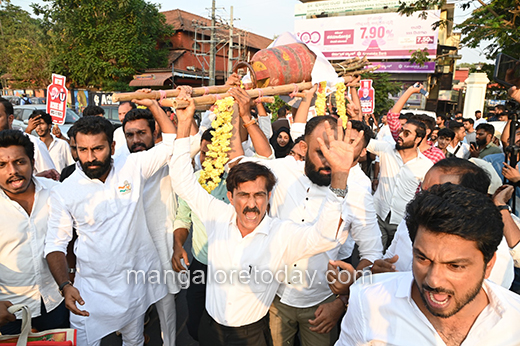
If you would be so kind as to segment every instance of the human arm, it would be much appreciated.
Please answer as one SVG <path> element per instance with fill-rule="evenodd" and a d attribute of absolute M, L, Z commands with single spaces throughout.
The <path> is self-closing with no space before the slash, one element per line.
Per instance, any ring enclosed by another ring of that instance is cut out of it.
<path fill-rule="evenodd" d="M 329 333 L 343 315 L 345 309 L 345 305 L 341 299 L 337 298 L 331 302 L 320 304 L 314 314 L 316 319 L 311 319 L 307 322 L 313 326 L 308 328 L 314 332 L 321 334 Z"/>
<path fill-rule="evenodd" d="M 501 138 L 502 146 L 503 144 L 504 148 L 508 146 L 509 145 L 510 131 L 510 125 L 511 121 L 512 120 L 508 119 L 502 133 Z"/>
<path fill-rule="evenodd" d="M 520 172 L 518 169 L 518 165 L 514 168 L 507 163 L 505 162 L 504 161 L 502 170 L 502 174 L 506 179 L 515 184 L 519 182 L 520 180 Z"/>
<path fill-rule="evenodd" d="M 358 89 L 355 87 L 350 87 L 351 102 L 347 105 L 347 109 L 348 111 L 349 107 L 353 110 L 353 112 L 349 112 L 349 115 L 352 120 L 355 120 L 362 121 L 363 117 L 363 116 L 360 99 L 359 98 Z"/>
<path fill-rule="evenodd" d="M 70 139 L 69 139 L 62 134 L 61 130 L 57 124 L 53 124 L 55 125 L 52 128 L 52 134 L 56 137 L 65 141 L 70 144 Z"/>
<path fill-rule="evenodd" d="M 28 119 L 28 124 L 25 130 L 25 133 L 30 134 L 32 133 L 39 124 L 43 123 L 43 120 L 41 119 L 41 115 L 36 115 L 35 117 Z"/>
<path fill-rule="evenodd" d="M 508 209 L 503 209 L 500 211 L 504 225 L 504 228 L 503 232 L 509 247 L 512 248 L 516 247 L 520 241 L 520 230 L 512 218 L 510 213 Z M 510 185 L 504 185 L 495 192 L 493 197 L 493 201 L 496 206 L 500 206 L 505 205 L 509 202 L 514 193 L 515 188 Z"/>
<path fill-rule="evenodd" d="M 258 117 L 258 124 L 262 131 L 265 135 L 268 140 L 272 137 L 273 133 L 271 124 L 271 120 L 265 109 L 265 108 L 261 102 L 256 104 L 256 106 Z"/>
<path fill-rule="evenodd" d="M 192 225 L 192 219 L 191 210 L 185 201 L 179 198 L 174 224 L 174 251 L 173 255 L 172 260 L 173 269 L 178 272 L 187 269 L 181 264 L 181 259 L 184 259 L 185 264 L 189 266 L 188 255 L 186 251 L 183 246 L 189 234 L 189 230 Z"/>
<path fill-rule="evenodd" d="M 294 140 L 303 135 L 307 121 L 311 104 L 311 102 L 318 87 L 318 84 L 315 84 L 311 89 L 303 91 L 304 96 L 301 101 L 297 111 L 293 120 L 293 123 L 290 129 L 290 134 L 293 139 Z"/>
<path fill-rule="evenodd" d="M 11 302 L 7 301 L 0 301 L 0 327 L 10 322 L 14 322 L 16 320 L 16 316 L 15 315 L 8 312 L 8 308 L 13 305 Z"/>
<path fill-rule="evenodd" d="M 401 124 L 399 120 L 400 113 L 403 108 L 410 97 L 414 94 L 420 92 L 420 90 L 424 88 L 421 83 L 418 87 L 410 86 L 401 96 L 394 105 L 389 111 L 387 115 L 387 120 L 389 127 L 391 133 L 394 140 L 397 141 L 401 128 Z"/>
<path fill-rule="evenodd" d="M 246 127 L 247 132 L 252 141 L 256 154 L 263 157 L 270 157 L 273 153 L 268 140 L 256 121 L 251 115 L 250 110 L 250 105 L 251 99 L 245 90 L 238 88 L 231 88 L 228 92 L 235 100 L 238 104 L 239 108 L 239 115 L 242 121 L 244 127 Z"/>

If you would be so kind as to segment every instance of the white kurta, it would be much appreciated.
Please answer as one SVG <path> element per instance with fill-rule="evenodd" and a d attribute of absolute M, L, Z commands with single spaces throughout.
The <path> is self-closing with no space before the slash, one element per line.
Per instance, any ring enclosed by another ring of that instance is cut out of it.
<path fill-rule="evenodd" d="M 167 292 L 162 269 L 158 254 L 147 226 L 142 195 L 144 183 L 167 162 L 171 154 L 175 135 L 164 134 L 163 138 L 164 144 L 143 152 L 125 157 L 116 158 L 105 182 L 87 177 L 79 165 L 73 174 L 51 192 L 49 225 L 45 248 L 45 256 L 52 251 L 66 252 L 66 247 L 72 237 L 72 227 L 76 229 L 78 238 L 74 245 L 74 249 L 77 259 L 75 285 L 86 303 L 80 308 L 90 312 L 89 318 L 71 314 L 71 326 L 84 325 L 88 342 L 92 343 L 106 335 L 123 327 L 145 312 L 149 306 L 165 296 Z"/>
<path fill-rule="evenodd" d="M 51 169 L 55 169 L 55 166 L 53 162 L 49 152 L 46 146 L 38 137 L 28 134 L 26 134 L 31 141 L 34 145 L 34 158 L 35 162 L 34 167 L 34 172 L 39 173 L 43 171 Z"/>
<path fill-rule="evenodd" d="M 73 158 L 71 153 L 69 144 L 64 140 L 57 138 L 52 134 L 53 140 L 48 148 L 49 153 L 52 160 L 56 169 L 60 173 L 66 167 L 74 163 L 75 162 Z"/>

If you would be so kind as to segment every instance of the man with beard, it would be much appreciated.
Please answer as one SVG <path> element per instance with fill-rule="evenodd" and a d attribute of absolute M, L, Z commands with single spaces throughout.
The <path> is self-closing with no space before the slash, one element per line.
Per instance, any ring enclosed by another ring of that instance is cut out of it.
<path fill-rule="evenodd" d="M 162 299 L 155 303 L 160 323 L 164 345 L 175 345 L 176 333 L 176 318 L 175 295 L 181 290 L 175 277 L 172 272 L 173 240 L 173 221 L 175 217 L 176 205 L 176 198 L 172 190 L 168 167 L 167 165 L 161 168 L 146 181 L 143 190 L 143 200 L 147 225 L 158 253 L 163 271 L 172 274 L 164 277 L 169 293 Z M 131 154 L 149 150 L 155 146 L 155 140 L 157 133 L 155 120 L 151 112 L 147 109 L 134 108 L 129 110 L 125 115 L 122 127 L 128 150 Z M 165 145 L 159 142 L 158 147 Z"/>
<path fill-rule="evenodd" d="M 35 173 L 42 173 L 48 171 L 54 172 L 51 179 L 58 180 L 59 176 L 58 172 L 55 171 L 55 168 L 51 158 L 45 144 L 36 137 L 29 134 L 27 135 L 35 147 L 34 152 L 34 167 Z M 5 99 L 0 97 L 0 131 L 10 129 L 12 129 L 12 125 L 14 118 L 14 112 L 13 105 L 9 101 Z"/>
<path fill-rule="evenodd" d="M 476 131 L 476 141 L 477 147 L 471 144 L 470 153 L 471 157 L 483 158 L 488 155 L 502 153 L 502 150 L 496 145 L 492 142 L 495 133 L 495 129 L 493 125 L 486 123 L 477 126 Z"/>
<path fill-rule="evenodd" d="M 451 142 L 446 149 L 449 157 L 456 157 L 464 159 L 468 159 L 470 155 L 470 145 L 463 142 L 466 134 L 464 124 L 460 122 L 456 121 L 449 121 L 449 129 L 455 133 L 455 136 Z"/>
<path fill-rule="evenodd" d="M 14 304 L 27 305 L 31 311 L 31 326 L 40 331 L 48 329 L 68 327 L 68 312 L 59 293 L 58 286 L 53 279 L 47 263 L 42 256 L 47 225 L 49 195 L 52 188 L 58 184 L 51 180 L 33 176 L 34 166 L 34 146 L 28 137 L 18 130 L 5 130 L 0 132 L 0 219 L 2 223 L 0 230 L 0 301 L 9 301 Z M 21 333 L 22 319 L 15 320 L 13 315 L 11 322 L 0 328 L 1 335 Z"/>
<path fill-rule="evenodd" d="M 339 244 L 333 249 L 293 263 L 289 267 L 289 279 L 281 284 L 270 310 L 270 326 L 274 346 L 292 344 L 298 331 L 303 345 L 329 345 L 337 339 L 336 323 L 345 311 L 344 303 L 333 295 L 327 284 L 326 271 L 329 259 L 344 259 L 350 257 L 354 246 L 354 242 L 358 245 L 361 259 L 357 269 L 368 267 L 382 252 L 382 248 L 369 178 L 362 171 L 358 162 L 360 157 L 366 154 L 366 146 L 373 136 L 371 129 L 359 121 L 351 121 L 352 131 L 352 139 L 363 131 L 365 135 L 356 147 L 347 183 L 349 191 L 345 201 L 345 206 L 349 211 L 352 222 L 343 229 L 350 235 L 344 245 Z M 291 156 L 274 160 L 255 160 L 272 170 L 278 181 L 271 198 L 271 216 L 300 223 L 314 222 L 319 217 L 320 207 L 326 197 L 328 186 L 331 182 L 331 169 L 320 148 L 319 141 L 325 139 L 326 124 L 335 130 L 337 125 L 334 118 L 327 116 L 315 117 L 306 123 L 308 111 L 316 88 L 303 92 L 307 95 L 300 103 L 291 132 L 295 133 L 304 129 L 304 139 L 298 143 L 305 156 L 305 161 L 297 161 Z M 230 91 L 240 105 L 248 105 L 246 93 L 239 90 Z M 241 118 L 247 123 L 247 108 L 241 108 Z M 303 273 L 304 280 L 289 280 L 299 273 Z M 247 158 L 242 161 L 249 161 L 254 159 Z"/>
<path fill-rule="evenodd" d="M 385 250 L 390 245 L 398 225 L 403 218 L 406 205 L 414 196 L 419 185 L 423 180 L 426 173 L 434 163 L 420 152 L 419 145 L 425 139 L 426 133 L 425 125 L 421 122 L 410 118 L 402 127 L 396 142 L 395 146 L 383 141 L 371 140 L 367 147 L 368 151 L 379 156 L 380 160 L 380 171 L 379 184 L 374 196 L 375 206 L 382 235 L 382 243 Z"/>
<path fill-rule="evenodd" d="M 342 323 L 342 331 L 337 346 L 375 344 L 404 345 L 515 345 L 520 339 L 520 331 L 513 325 L 520 317 L 520 298 L 512 292 L 488 280 L 496 259 L 496 250 L 502 239 L 504 226 L 500 212 L 486 195 L 460 186 L 447 183 L 419 193 L 406 208 L 406 222 L 413 245 L 413 272 L 377 274 L 369 285 L 360 281 L 351 287 L 348 311 Z"/>
<path fill-rule="evenodd" d="M 60 172 L 66 167 L 74 163 L 74 160 L 71 154 L 69 144 L 64 140 L 57 138 L 51 133 L 52 127 L 52 119 L 49 114 L 42 110 L 34 110 L 29 119 L 29 125 L 26 129 L 26 133 L 30 133 L 35 130 L 42 142 L 45 143 L 56 169 Z M 39 121 L 36 123 L 31 119 L 36 119 L 38 117 Z"/>
<path fill-rule="evenodd" d="M 175 138 L 173 125 L 156 102 L 151 100 L 139 100 L 139 104 L 148 107 L 163 130 L 163 144 L 149 150 L 112 160 L 114 149 L 112 124 L 103 117 L 83 117 L 74 124 L 77 149 L 80 164 L 73 174 L 51 192 L 49 222 L 44 253 L 52 273 L 64 296 L 66 305 L 71 312 L 71 324 L 77 331 L 79 345 L 100 345 L 101 338 L 115 331 L 120 331 L 125 345 L 143 345 L 144 315 L 149 306 L 163 298 L 168 292 L 161 274 L 161 263 L 147 225 L 142 194 L 146 180 L 153 176 L 168 160 L 171 155 Z M 74 285 L 69 281 L 67 263 L 65 257 L 67 246 L 71 239 L 74 227 L 79 238 L 75 241 L 76 275 Z M 159 277 L 150 277 L 151 273 L 159 273 Z M 86 310 L 80 310 L 76 304 L 80 304 Z"/>
<path fill-rule="evenodd" d="M 114 132 L 114 136 L 116 155 L 118 155 L 120 150 L 124 154 L 129 154 L 126 138 L 124 132 L 123 126 L 117 128 Z M 128 101 L 124 101 L 119 103 L 118 110 L 118 114 L 119 120 L 123 123 L 126 115 L 128 112 L 137 108 L 136 104 L 132 102 Z M 141 91 L 143 90 L 138 90 Z"/>

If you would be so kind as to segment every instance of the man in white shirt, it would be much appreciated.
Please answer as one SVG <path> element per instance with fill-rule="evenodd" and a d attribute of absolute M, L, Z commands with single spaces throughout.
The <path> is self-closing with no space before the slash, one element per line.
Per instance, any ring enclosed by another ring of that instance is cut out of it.
<path fill-rule="evenodd" d="M 173 241 L 173 224 L 176 208 L 176 198 L 172 190 L 168 167 L 166 164 L 146 181 L 143 191 L 143 199 L 147 225 L 159 255 L 163 271 L 172 273 L 164 277 L 168 290 L 168 294 L 156 303 L 157 312 L 159 317 L 164 345 L 175 345 L 176 333 L 176 313 L 175 296 L 180 290 L 176 275 L 172 271 Z M 126 138 L 127 147 L 130 153 L 136 153 L 148 150 L 154 147 L 157 130 L 154 117 L 149 110 L 135 108 L 127 112 L 124 118 L 122 127 Z M 159 142 L 158 146 L 163 144 Z"/>
<path fill-rule="evenodd" d="M 475 164 L 467 160 L 452 157 L 440 161 L 431 168 L 426 175 L 424 181 L 421 186 L 422 190 L 427 190 L 437 184 L 449 183 L 461 185 L 466 188 L 474 190 L 483 194 L 487 194 L 490 183 L 490 177 L 484 170 Z M 378 273 L 392 271 L 408 271 L 412 270 L 412 244 L 404 219 L 399 225 L 393 241 L 385 254 L 385 260 L 376 260 L 371 272 Z M 501 285 L 506 288 L 510 287 L 514 277 L 513 260 L 509 252 L 505 237 L 500 244 L 497 251 L 497 260 L 490 275 L 489 279 L 495 283 Z M 506 224 L 505 215 L 502 221 Z"/>
<path fill-rule="evenodd" d="M 290 264 L 291 272 L 302 272 L 316 279 L 299 282 L 288 281 L 281 284 L 270 310 L 269 322 L 274 346 L 292 344 L 298 331 L 303 344 L 317 345 L 329 345 L 336 340 L 337 334 L 335 327 L 344 310 L 344 303 L 335 297 L 327 285 L 326 274 L 327 265 L 330 259 L 337 260 L 350 257 L 355 243 L 358 244 L 361 259 L 358 270 L 368 266 L 382 253 L 380 234 L 371 191 L 371 183 L 358 164 L 359 157 L 366 155 L 366 146 L 373 136 L 371 129 L 359 121 L 351 121 L 353 139 L 363 131 L 364 138 L 355 149 L 354 157 L 347 184 L 350 192 L 345 199 L 345 204 L 349 210 L 352 222 L 343 230 L 349 234 L 346 243 L 331 250 Z M 292 157 L 273 160 L 255 160 L 273 171 L 277 179 L 277 184 L 272 194 L 270 216 L 299 223 L 313 222 L 318 219 L 321 204 L 325 200 L 330 182 L 330 166 L 321 154 L 318 138 L 323 140 L 325 131 L 325 121 L 336 130 L 336 120 L 330 116 L 316 117 L 307 122 L 307 116 L 314 90 L 304 92 L 308 95 L 300 102 L 292 132 L 298 132 L 304 129 L 304 140 L 299 144 L 305 154 L 305 161 L 297 161 Z"/>
<path fill-rule="evenodd" d="M 456 121 L 449 121 L 449 129 L 455 133 L 455 137 L 451 142 L 446 149 L 449 153 L 448 156 L 453 156 L 464 159 L 468 159 L 470 155 L 470 147 L 468 143 L 463 142 L 466 134 L 464 124 L 460 122 Z"/>
<path fill-rule="evenodd" d="M 351 287 L 348 311 L 342 323 L 342 331 L 337 346 L 375 344 L 410 345 L 516 345 L 520 339 L 520 332 L 515 324 L 520 317 L 520 296 L 487 280 L 496 261 L 496 250 L 503 237 L 503 222 L 499 211 L 487 195 L 453 184 L 442 184 L 420 193 L 406 208 L 406 221 L 413 244 L 413 272 L 380 274 L 372 276 L 372 283 L 360 280 Z"/>
<path fill-rule="evenodd" d="M 52 160 L 59 173 L 66 167 L 74 163 L 75 162 L 71 154 L 69 145 L 66 141 L 56 137 L 51 133 L 52 127 L 52 119 L 49 114 L 42 110 L 35 110 L 29 118 L 29 124 L 25 131 L 30 134 L 34 128 L 42 142 L 46 145 Z M 37 118 L 36 122 L 30 121 Z"/>
<path fill-rule="evenodd" d="M 55 167 L 45 144 L 36 137 L 32 135 L 28 134 L 28 138 L 30 139 L 33 144 L 35 148 L 34 153 L 34 169 L 35 173 L 42 173 L 46 171 L 53 171 L 55 174 L 51 177 L 55 180 L 59 180 L 59 175 L 57 171 L 56 173 Z M 14 118 L 14 112 L 13 105 L 9 101 L 5 99 L 0 97 L 0 131 L 10 129 L 12 129 L 12 125 Z"/>
<path fill-rule="evenodd" d="M 483 123 L 487 123 L 487 120 L 482 117 L 482 112 L 480 110 L 476 110 L 475 113 L 475 117 L 474 128 L 475 128 L 479 125 Z"/>
<path fill-rule="evenodd" d="M 419 151 L 418 147 L 426 134 L 425 124 L 411 118 L 403 125 L 395 146 L 383 141 L 371 140 L 367 147 L 368 151 L 379 156 L 380 160 L 380 175 L 379 184 L 374 196 L 375 206 L 382 235 L 382 241 L 385 251 L 390 244 L 398 225 L 403 218 L 406 205 L 414 196 L 419 185 L 423 180 L 426 173 L 433 163 Z"/>
<path fill-rule="evenodd" d="M 58 184 L 52 180 L 33 176 L 34 156 L 34 146 L 27 136 L 16 130 L 0 130 L 0 218 L 3 222 L 0 232 L 0 301 L 9 301 L 14 304 L 25 304 L 31 309 L 32 327 L 40 331 L 48 329 L 68 327 L 68 312 L 47 264 L 42 255 L 44 246 L 45 235 L 47 231 L 48 201 L 51 188 Z M 0 334 L 19 334 L 23 322 L 19 319 L 0 328 Z"/>
<path fill-rule="evenodd" d="M 122 126 L 121 126 L 114 130 L 114 136 L 116 155 L 123 154 L 129 154 L 129 152 L 124 132 Z M 124 101 L 119 103 L 118 110 L 118 116 L 122 124 L 126 115 L 130 110 L 137 108 L 136 104 L 132 102 L 128 101 Z"/>
<path fill-rule="evenodd" d="M 73 312 L 70 317 L 71 324 L 78 332 L 78 345 L 99 345 L 102 337 L 119 330 L 123 336 L 124 345 L 143 345 L 144 315 L 149 306 L 163 298 L 168 292 L 164 282 L 169 274 L 163 273 L 157 250 L 154 245 L 146 220 L 142 195 L 146 181 L 154 175 L 170 158 L 175 138 L 173 125 L 156 102 L 142 99 L 139 103 L 149 108 L 164 132 L 162 145 L 143 152 L 112 160 L 110 155 L 114 153 L 113 127 L 107 119 L 100 117 L 83 117 L 74 124 L 77 149 L 79 159 L 78 166 L 74 173 L 51 192 L 49 223 L 44 252 L 54 277 L 64 295 L 67 308 Z M 74 245 L 76 257 L 76 275 L 74 285 L 68 280 L 68 271 L 65 256 L 67 246 L 72 238 L 72 227 L 76 230 L 78 237 Z M 76 301 L 86 310 L 82 311 L 76 306 Z"/>
<path fill-rule="evenodd" d="M 345 211 L 341 213 L 342 197 L 346 195 L 346 185 L 354 154 L 354 149 L 361 139 L 361 135 L 350 145 L 350 130 L 343 141 L 342 130 L 336 141 L 329 126 L 326 137 L 330 150 L 321 139 L 321 149 L 330 166 L 331 180 L 330 190 L 321 209 L 320 216 L 315 224 L 308 223 L 301 225 L 290 221 L 269 217 L 266 212 L 272 188 L 277 180 L 268 168 L 253 162 L 240 163 L 231 169 L 227 179 L 228 196 L 231 206 L 209 195 L 197 182 L 190 163 L 188 134 L 190 121 L 194 111 L 193 100 L 187 110 L 176 110 L 179 121 L 178 136 L 170 169 L 174 189 L 189 205 L 205 225 L 208 236 L 208 268 L 206 309 L 199 326 L 199 345 L 226 345 L 237 343 L 251 345 L 269 345 L 270 341 L 267 313 L 279 285 L 280 273 L 297 260 L 334 248 L 345 235 L 341 231 L 343 222 L 351 222 Z M 347 221 L 340 221 L 341 214 Z M 266 279 L 264 273 L 272 276 Z M 223 276 L 228 280 L 222 283 Z"/>

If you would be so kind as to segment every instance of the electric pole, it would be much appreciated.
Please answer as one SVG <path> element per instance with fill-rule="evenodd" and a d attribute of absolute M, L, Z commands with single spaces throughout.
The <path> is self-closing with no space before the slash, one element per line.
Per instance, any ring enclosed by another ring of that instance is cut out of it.
<path fill-rule="evenodd" d="M 216 4 L 216 0 L 212 0 L 211 17 L 211 25 L 210 52 L 209 75 L 209 85 L 211 86 L 215 85 L 216 80 L 215 76 L 216 64 L 216 20 L 215 16 Z"/>
<path fill-rule="evenodd" d="M 228 69 L 227 67 L 228 73 L 228 77 L 232 74 L 233 62 L 233 6 L 231 6 L 230 9 L 230 18 L 229 39 L 228 60 Z"/>

